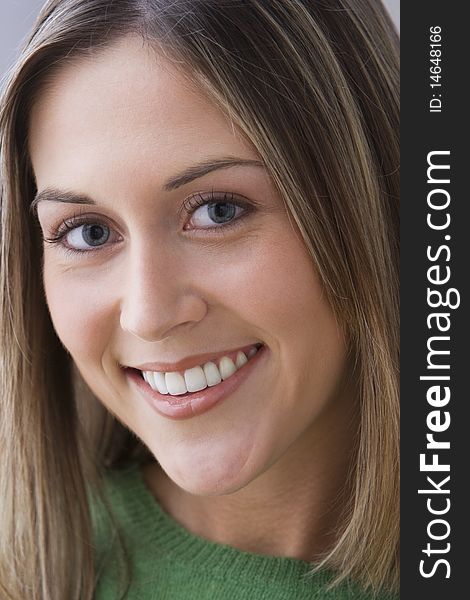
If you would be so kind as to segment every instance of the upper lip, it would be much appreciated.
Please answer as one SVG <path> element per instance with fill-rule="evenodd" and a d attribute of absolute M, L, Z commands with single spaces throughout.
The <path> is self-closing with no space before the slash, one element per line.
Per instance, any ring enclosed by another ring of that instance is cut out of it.
<path fill-rule="evenodd" d="M 252 346 L 261 347 L 262 343 L 252 343 L 247 345 L 217 352 L 199 354 L 186 357 L 178 361 L 170 362 L 149 362 L 136 365 L 130 365 L 130 368 L 138 369 L 142 371 L 150 371 L 169 372 L 182 371 L 207 363 L 205 362 L 214 361 L 222 357 L 231 353 L 240 351 L 247 352 Z"/>

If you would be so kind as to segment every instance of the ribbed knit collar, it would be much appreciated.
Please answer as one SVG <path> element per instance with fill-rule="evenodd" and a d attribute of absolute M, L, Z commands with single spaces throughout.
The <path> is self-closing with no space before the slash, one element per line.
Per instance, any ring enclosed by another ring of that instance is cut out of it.
<path fill-rule="evenodd" d="M 182 568 L 211 573 L 215 577 L 262 582 L 289 587 L 293 586 L 304 592 L 325 589 L 335 576 L 331 571 L 324 570 L 312 573 L 314 565 L 300 559 L 264 555 L 243 551 L 227 545 L 210 541 L 188 531 L 163 510 L 147 486 L 139 466 L 134 464 L 108 474 L 106 478 L 106 486 L 111 496 L 112 503 L 121 527 L 132 550 L 140 555 L 144 552 L 160 561 L 170 561 L 174 566 L 181 564 Z M 344 582 L 340 587 L 346 593 L 348 598 L 360 598 L 365 600 L 370 597 L 359 590 L 353 585 Z M 387 600 L 389 595 L 380 595 L 380 600 Z"/>

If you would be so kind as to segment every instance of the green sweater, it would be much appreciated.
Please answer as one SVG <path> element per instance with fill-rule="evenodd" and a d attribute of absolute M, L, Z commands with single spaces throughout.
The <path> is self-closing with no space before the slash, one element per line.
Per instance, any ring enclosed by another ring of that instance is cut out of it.
<path fill-rule="evenodd" d="M 320 600 L 368 600 L 372 597 L 345 583 L 329 592 L 325 589 L 333 574 L 323 571 L 312 576 L 307 574 L 313 569 L 309 563 L 291 558 L 258 555 L 206 540 L 189 532 L 163 511 L 147 487 L 138 468 L 131 466 L 106 476 L 106 491 L 127 551 L 131 568 L 130 587 L 122 597 L 128 600 L 290 600 L 299 599 Z M 120 597 L 118 593 L 118 581 L 124 572 L 123 563 L 119 562 L 119 545 L 115 542 L 103 516 L 105 512 L 97 510 L 95 505 L 92 509 L 95 519 L 96 545 L 98 577 L 95 600 L 116 600 Z M 390 596 L 383 594 L 379 600 L 392 600 Z"/>

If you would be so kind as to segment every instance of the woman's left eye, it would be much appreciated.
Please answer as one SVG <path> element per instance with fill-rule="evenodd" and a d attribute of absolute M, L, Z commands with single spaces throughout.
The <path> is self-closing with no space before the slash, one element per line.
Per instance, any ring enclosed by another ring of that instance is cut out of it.
<path fill-rule="evenodd" d="M 210 202 L 201 206 L 194 211 L 188 224 L 189 224 L 191 228 L 210 228 L 224 225 L 238 218 L 245 210 L 244 208 L 236 204 L 229 202 Z"/>
<path fill-rule="evenodd" d="M 224 192 L 220 193 L 212 191 L 209 195 L 197 194 L 188 198 L 184 203 L 184 208 L 190 218 L 185 225 L 184 230 L 193 230 L 198 229 L 207 230 L 223 228 L 225 229 L 237 223 L 254 210 L 253 204 L 249 201 L 239 197 L 232 193 Z"/>

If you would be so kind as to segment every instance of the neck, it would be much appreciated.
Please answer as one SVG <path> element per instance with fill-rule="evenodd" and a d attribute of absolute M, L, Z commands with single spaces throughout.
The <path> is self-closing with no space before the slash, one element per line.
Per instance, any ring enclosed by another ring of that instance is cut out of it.
<path fill-rule="evenodd" d="M 357 421 L 353 413 L 350 402 L 325 414 L 291 446 L 283 456 L 245 487 L 231 494 L 215 496 L 198 496 L 187 492 L 175 484 L 155 462 L 144 467 L 143 472 L 146 483 L 164 510 L 189 531 L 206 539 L 253 553 L 292 557 L 311 562 L 319 560 L 332 545 L 343 521 L 345 506 L 350 495 L 351 467 L 354 461 L 353 452 Z M 343 415 L 338 419 L 338 409 Z"/>

